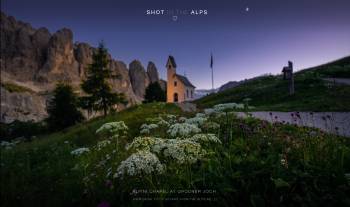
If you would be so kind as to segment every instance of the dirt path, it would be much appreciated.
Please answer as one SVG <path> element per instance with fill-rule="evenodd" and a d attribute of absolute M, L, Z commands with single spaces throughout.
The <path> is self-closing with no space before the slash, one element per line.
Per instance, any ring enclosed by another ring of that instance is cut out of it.
<path fill-rule="evenodd" d="M 339 84 L 343 84 L 350 85 L 350 79 L 344 78 L 324 78 L 323 80 L 330 82 L 338 83 Z"/>
<path fill-rule="evenodd" d="M 249 112 L 253 117 L 271 122 L 280 122 L 285 123 L 296 124 L 299 126 L 305 126 L 318 128 L 322 130 L 327 132 L 344 136 L 350 137 L 350 112 L 272 112 L 263 111 L 259 112 Z M 243 112 L 237 112 L 238 117 L 246 117 L 247 115 Z"/>

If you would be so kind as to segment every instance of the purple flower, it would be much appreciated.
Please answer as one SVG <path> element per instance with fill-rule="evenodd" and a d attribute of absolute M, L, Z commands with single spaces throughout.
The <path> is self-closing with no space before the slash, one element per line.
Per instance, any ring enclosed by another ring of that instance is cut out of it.
<path fill-rule="evenodd" d="M 99 203 L 97 207 L 110 207 L 110 204 L 106 201 L 101 201 L 103 202 Z"/>

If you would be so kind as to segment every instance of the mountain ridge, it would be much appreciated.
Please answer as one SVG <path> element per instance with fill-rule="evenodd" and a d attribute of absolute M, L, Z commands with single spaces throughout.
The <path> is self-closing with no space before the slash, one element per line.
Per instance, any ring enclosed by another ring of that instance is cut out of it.
<path fill-rule="evenodd" d="M 0 121 L 8 123 L 14 120 L 28 121 L 30 120 L 39 121 L 43 119 L 47 116 L 46 109 L 46 103 L 50 97 L 50 93 L 54 88 L 56 83 L 60 81 L 69 82 L 78 94 L 82 94 L 80 87 L 80 83 L 86 76 L 86 68 L 92 61 L 92 55 L 96 49 L 87 43 L 77 42 L 73 43 L 73 31 L 67 28 L 62 28 L 51 34 L 46 27 L 34 28 L 29 24 L 16 19 L 1 12 L 1 48 L 0 52 L 1 76 L 1 108 L 2 106 Z M 148 62 L 147 72 L 139 61 L 135 64 L 128 66 L 122 61 L 113 58 L 109 53 L 108 56 L 110 62 L 109 67 L 119 78 L 109 79 L 113 91 L 126 94 L 128 102 L 127 107 L 140 103 L 143 99 L 142 92 L 139 90 L 144 90 L 151 81 L 160 81 L 157 68 L 154 63 Z M 28 89 L 35 93 L 28 93 L 28 90 L 11 92 L 5 85 L 14 85 Z M 138 68 L 142 68 L 143 80 L 140 80 L 138 72 L 129 72 L 136 70 L 132 67 Z M 131 79 L 136 80 L 139 86 L 132 86 Z M 125 107 L 122 104 L 115 107 L 119 111 Z"/>

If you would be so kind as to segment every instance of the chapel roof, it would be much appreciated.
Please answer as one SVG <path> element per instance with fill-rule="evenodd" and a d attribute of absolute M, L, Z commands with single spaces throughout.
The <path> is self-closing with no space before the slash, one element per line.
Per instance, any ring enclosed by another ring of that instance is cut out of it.
<path fill-rule="evenodd" d="M 176 76 L 185 86 L 195 88 L 195 86 L 184 76 L 176 74 Z"/>

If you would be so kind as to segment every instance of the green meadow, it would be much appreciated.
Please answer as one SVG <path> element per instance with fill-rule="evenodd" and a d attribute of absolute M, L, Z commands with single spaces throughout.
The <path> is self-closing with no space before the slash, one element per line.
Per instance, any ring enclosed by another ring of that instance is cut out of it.
<path fill-rule="evenodd" d="M 327 134 L 316 129 L 276 123 L 272 124 L 251 118 L 241 119 L 236 117 L 232 111 L 242 108 L 240 104 L 223 104 L 198 113 L 183 113 L 175 104 L 152 103 L 139 105 L 118 113 L 111 114 L 103 118 L 97 118 L 52 134 L 40 136 L 29 142 L 19 143 L 14 146 L 1 146 L 1 206 L 137 206 L 186 206 L 193 205 L 216 206 L 345 206 L 350 205 L 350 184 L 350 144 L 347 138 Z"/>

